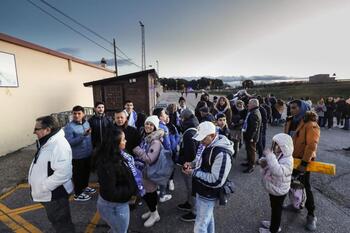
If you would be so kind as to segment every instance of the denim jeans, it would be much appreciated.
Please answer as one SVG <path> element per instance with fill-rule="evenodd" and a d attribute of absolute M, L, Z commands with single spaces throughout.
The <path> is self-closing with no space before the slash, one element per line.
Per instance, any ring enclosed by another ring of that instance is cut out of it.
<path fill-rule="evenodd" d="M 110 226 L 111 230 L 111 232 L 116 233 L 127 233 L 129 222 L 129 214 L 130 216 L 129 206 L 128 202 L 122 203 L 110 202 L 105 200 L 100 196 L 98 197 L 97 206 L 98 212 L 99 212 L 102 219 Z"/>
<path fill-rule="evenodd" d="M 216 201 L 217 200 L 209 200 L 204 198 L 197 194 L 196 199 L 196 218 L 194 228 L 194 233 L 213 233 L 215 232 L 214 213 L 214 209 Z"/>

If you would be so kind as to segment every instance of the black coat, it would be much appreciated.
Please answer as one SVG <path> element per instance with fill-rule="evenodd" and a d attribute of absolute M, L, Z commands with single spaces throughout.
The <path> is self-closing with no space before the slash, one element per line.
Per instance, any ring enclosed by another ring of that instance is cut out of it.
<path fill-rule="evenodd" d="M 235 130 L 241 130 L 243 125 L 243 123 L 247 115 L 247 111 L 248 110 L 244 109 L 241 111 L 240 112 L 234 104 L 232 107 L 232 117 L 231 124 L 229 126 L 230 129 Z"/>
<path fill-rule="evenodd" d="M 95 148 L 102 144 L 102 141 L 106 132 L 107 129 L 113 127 L 113 123 L 111 118 L 110 118 L 105 115 L 101 116 L 93 115 L 88 121 L 90 125 L 92 131 L 91 132 L 91 137 L 93 148 Z"/>
<path fill-rule="evenodd" d="M 126 152 L 134 156 L 133 149 L 139 145 L 140 145 L 141 141 L 141 137 L 139 131 L 135 128 L 131 126 L 118 126 L 116 125 L 114 126 L 120 129 L 124 132 L 126 141 Z"/>
<path fill-rule="evenodd" d="M 244 133 L 244 139 L 245 141 L 249 141 L 254 140 L 252 141 L 257 142 L 259 139 L 260 130 L 262 122 L 262 118 L 259 109 L 259 107 L 257 107 L 250 110 L 247 117 L 247 127 L 245 132 Z"/>
<path fill-rule="evenodd" d="M 193 128 L 197 128 L 199 124 L 198 119 L 194 116 L 191 117 L 183 122 L 182 123 L 182 134 L 183 132 L 182 139 L 180 145 L 178 164 L 182 165 L 186 162 L 192 162 L 194 159 L 196 154 L 197 148 L 199 143 L 193 139 L 191 138 L 196 134 L 196 130 L 189 130 L 187 129 Z"/>

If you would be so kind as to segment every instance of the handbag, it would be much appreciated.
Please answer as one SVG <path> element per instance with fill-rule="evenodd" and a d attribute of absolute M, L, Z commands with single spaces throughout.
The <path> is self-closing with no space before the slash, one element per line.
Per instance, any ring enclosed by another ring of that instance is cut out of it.
<path fill-rule="evenodd" d="M 219 205 L 226 205 L 232 193 L 233 194 L 235 191 L 235 186 L 233 182 L 233 181 L 229 180 L 228 178 L 222 187 L 220 187 L 219 194 Z"/>

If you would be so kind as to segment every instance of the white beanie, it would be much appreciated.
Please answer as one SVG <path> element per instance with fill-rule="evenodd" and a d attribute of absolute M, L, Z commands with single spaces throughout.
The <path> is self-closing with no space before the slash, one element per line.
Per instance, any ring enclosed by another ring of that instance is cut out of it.
<path fill-rule="evenodd" d="M 146 118 L 145 123 L 148 122 L 152 123 L 155 127 L 157 131 L 159 127 L 159 118 L 155 115 L 151 115 L 153 116 L 148 116 L 150 117 Z"/>

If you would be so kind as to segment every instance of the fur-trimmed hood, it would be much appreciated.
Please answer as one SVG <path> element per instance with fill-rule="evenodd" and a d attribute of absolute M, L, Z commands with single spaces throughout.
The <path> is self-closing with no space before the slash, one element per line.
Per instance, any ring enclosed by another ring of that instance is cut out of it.
<path fill-rule="evenodd" d="M 163 129 L 159 129 L 155 131 L 145 137 L 145 141 L 148 143 L 150 143 L 154 140 L 162 140 L 162 139 L 164 135 L 164 131 Z"/>
<path fill-rule="evenodd" d="M 308 111 L 305 113 L 304 120 L 305 123 L 310 121 L 317 122 L 318 120 L 318 116 L 316 112 L 312 111 Z"/>

